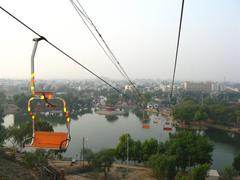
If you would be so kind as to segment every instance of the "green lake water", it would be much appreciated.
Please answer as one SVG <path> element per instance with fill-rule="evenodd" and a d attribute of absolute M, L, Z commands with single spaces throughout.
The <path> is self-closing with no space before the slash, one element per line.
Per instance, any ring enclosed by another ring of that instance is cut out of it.
<path fill-rule="evenodd" d="M 124 133 L 129 133 L 133 139 L 137 140 L 138 139 L 142 141 L 149 138 L 154 138 L 160 141 L 165 141 L 169 139 L 169 132 L 163 131 L 163 125 L 165 120 L 164 117 L 160 116 L 160 120 L 157 124 L 152 121 L 157 118 L 154 116 L 150 116 L 150 129 L 143 129 L 141 120 L 134 114 L 130 112 L 128 116 L 118 116 L 119 119 L 107 120 L 104 115 L 99 115 L 93 112 L 94 113 L 85 114 L 81 116 L 78 116 L 76 120 L 71 120 L 71 135 L 72 139 L 69 145 L 68 149 L 63 155 L 67 157 L 79 158 L 80 150 L 82 147 L 82 141 L 83 137 L 86 137 L 85 147 L 92 149 L 93 151 L 97 151 L 103 148 L 110 148 L 115 147 L 118 142 L 119 136 Z M 231 165 L 234 157 L 240 148 L 240 136 L 237 134 L 233 134 L 218 130 L 214 129 L 208 129 L 200 133 L 202 133 L 208 136 L 210 140 L 214 146 L 213 156 L 212 157 L 213 161 L 212 168 L 222 171 L 225 166 Z M 4 119 L 4 125 L 7 126 L 14 124 L 14 115 L 7 115 Z M 65 124 L 58 124 L 54 123 L 54 131 L 65 131 Z M 173 128 L 172 133 L 176 132 L 176 128 Z"/>

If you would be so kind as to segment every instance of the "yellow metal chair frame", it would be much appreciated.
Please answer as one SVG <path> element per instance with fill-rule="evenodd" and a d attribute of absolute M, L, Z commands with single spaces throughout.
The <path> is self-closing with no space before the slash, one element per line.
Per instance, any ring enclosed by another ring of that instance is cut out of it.
<path fill-rule="evenodd" d="M 66 150 L 68 146 L 71 139 L 70 132 L 70 120 L 66 102 L 65 100 L 59 97 L 55 97 L 53 92 L 36 92 L 35 89 L 35 82 L 34 63 L 34 59 L 36 52 L 38 44 L 38 41 L 45 40 L 44 36 L 39 38 L 33 39 L 35 42 L 31 58 L 31 91 L 32 95 L 28 102 L 28 113 L 32 120 L 33 133 L 32 137 L 32 141 L 30 145 L 26 145 L 29 147 L 45 149 L 47 149 Z M 37 115 L 32 107 L 32 103 L 34 100 L 43 101 L 51 106 L 55 106 L 48 101 L 51 100 L 59 100 L 62 102 L 63 106 L 63 112 L 65 116 L 67 132 L 54 132 L 40 131 L 36 130 L 35 126 L 36 116 Z"/>

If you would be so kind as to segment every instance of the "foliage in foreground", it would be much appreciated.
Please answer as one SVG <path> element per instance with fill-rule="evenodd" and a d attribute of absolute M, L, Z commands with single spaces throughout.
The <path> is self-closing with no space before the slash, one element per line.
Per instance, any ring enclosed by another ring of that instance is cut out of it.
<path fill-rule="evenodd" d="M 32 136 L 32 123 L 30 120 L 29 122 L 23 123 L 18 126 L 12 126 L 8 128 L 7 133 L 7 138 L 11 141 L 14 146 L 17 146 L 22 147 L 22 145 L 25 139 Z M 47 122 L 43 121 L 37 121 L 35 125 L 36 130 L 45 131 L 53 131 L 53 127 Z"/>
<path fill-rule="evenodd" d="M 202 165 L 198 165 L 192 169 L 190 175 L 192 180 L 205 180 L 205 179 L 207 176 L 207 174 L 210 168 L 210 165 L 208 164 L 200 164 Z"/>
<path fill-rule="evenodd" d="M 30 168 L 37 167 L 39 167 L 48 165 L 48 158 L 45 152 L 40 150 L 37 150 L 37 151 L 33 153 L 29 152 L 26 152 L 24 155 L 23 160 L 25 165 Z"/>
<path fill-rule="evenodd" d="M 4 142 L 7 136 L 7 132 L 5 128 L 5 127 L 0 124 L 0 145 L 1 147 Z"/>
<path fill-rule="evenodd" d="M 224 180 L 232 180 L 235 175 L 236 177 L 239 173 L 235 168 L 231 166 L 228 166 L 224 168 L 223 176 Z"/>
<path fill-rule="evenodd" d="M 213 146 L 209 142 L 207 138 L 195 134 L 191 132 L 182 132 L 171 138 L 168 142 L 159 144 L 158 153 L 154 154 L 149 158 L 148 163 L 149 167 L 151 168 L 158 179 L 174 179 L 177 173 L 177 178 L 184 179 L 193 179 L 199 180 L 204 177 L 205 177 L 211 163 L 211 154 L 213 150 Z M 182 172 L 186 172 L 186 169 L 192 169 L 190 175 L 184 176 L 179 175 L 177 171 Z"/>
<path fill-rule="evenodd" d="M 238 154 L 234 157 L 234 159 L 233 164 L 232 164 L 235 169 L 239 172 L 240 172 L 240 153 Z"/>
<path fill-rule="evenodd" d="M 95 154 L 94 155 L 93 159 L 92 160 L 92 164 L 94 168 L 98 170 L 103 171 L 105 176 L 107 176 L 107 175 L 110 170 L 110 168 L 113 162 L 114 162 L 115 156 L 115 150 L 113 149 L 104 149 L 100 151 Z"/>
<path fill-rule="evenodd" d="M 171 156 L 165 155 L 156 154 L 151 156 L 148 162 L 148 166 L 153 170 L 153 172 L 158 179 L 165 179 L 167 177 L 169 179 L 173 179 L 175 177 L 176 173 L 176 160 L 175 156 Z"/>

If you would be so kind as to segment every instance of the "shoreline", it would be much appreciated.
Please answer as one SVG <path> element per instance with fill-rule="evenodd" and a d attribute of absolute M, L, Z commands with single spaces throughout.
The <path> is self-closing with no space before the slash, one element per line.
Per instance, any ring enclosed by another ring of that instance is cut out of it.
<path fill-rule="evenodd" d="M 160 113 L 166 120 L 170 120 L 169 119 L 173 121 L 174 125 L 176 128 L 192 130 L 205 130 L 209 128 L 212 128 L 224 131 L 233 133 L 237 133 L 240 134 L 240 128 L 238 128 L 227 126 L 225 125 L 212 123 L 211 121 L 204 121 L 189 123 L 191 124 L 187 125 L 183 123 L 179 123 L 179 121 L 174 119 L 172 115 L 170 115 L 170 110 L 168 109 L 163 109 Z"/>
<path fill-rule="evenodd" d="M 188 125 L 181 123 L 177 123 L 176 128 L 184 129 L 195 130 L 205 130 L 209 128 L 212 128 L 220 130 L 227 132 L 236 133 L 240 134 L 240 128 L 229 127 L 219 124 L 215 124 L 208 122 L 201 122 L 199 123 L 192 123 L 189 125 Z"/>

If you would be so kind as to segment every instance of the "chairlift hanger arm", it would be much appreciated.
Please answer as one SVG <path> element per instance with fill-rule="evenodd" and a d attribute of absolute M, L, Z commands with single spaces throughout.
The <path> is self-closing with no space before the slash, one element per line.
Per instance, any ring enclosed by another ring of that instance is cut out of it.
<path fill-rule="evenodd" d="M 34 64 L 34 60 L 38 44 L 39 41 L 43 40 L 47 41 L 45 37 L 41 36 L 38 38 L 34 38 L 33 41 L 35 42 L 34 45 L 32 52 L 31 59 L 31 89 L 32 95 L 35 95 L 35 75 Z"/>

